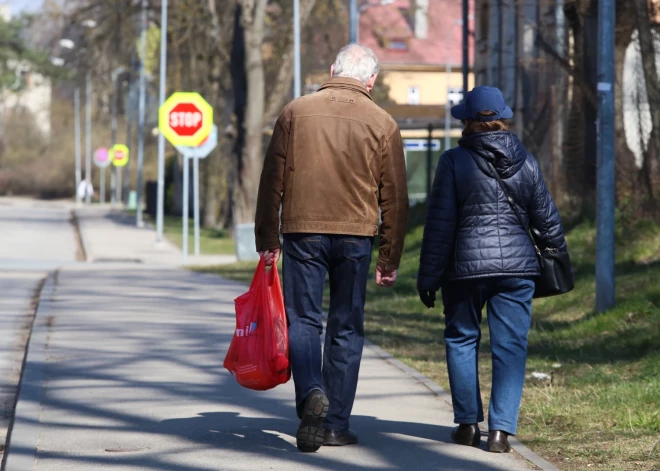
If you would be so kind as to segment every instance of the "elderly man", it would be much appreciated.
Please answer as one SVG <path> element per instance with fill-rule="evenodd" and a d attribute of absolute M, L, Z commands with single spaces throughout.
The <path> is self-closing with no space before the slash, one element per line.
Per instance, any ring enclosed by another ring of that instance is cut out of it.
<path fill-rule="evenodd" d="M 408 208 L 406 169 L 400 132 L 395 121 L 372 101 L 369 93 L 374 86 L 379 70 L 378 58 L 369 48 L 350 44 L 341 50 L 331 70 L 331 77 L 318 92 L 293 101 L 285 108 L 277 121 L 266 156 L 260 185 L 256 218 L 256 246 L 268 264 L 277 263 L 280 255 L 280 206 L 284 257 L 283 277 L 285 305 L 289 323 L 290 355 L 296 394 L 297 412 L 301 422 L 296 435 L 298 448 L 304 452 L 314 452 L 322 445 L 338 446 L 357 444 L 357 435 L 349 429 L 349 420 L 355 397 L 364 340 L 364 308 L 374 237 L 380 234 L 380 249 L 376 269 L 376 283 L 385 288 L 395 284 L 406 229 Z M 329 274 L 330 301 L 323 358 L 321 348 L 324 282 Z M 382 221 L 379 229 L 379 208 Z"/>

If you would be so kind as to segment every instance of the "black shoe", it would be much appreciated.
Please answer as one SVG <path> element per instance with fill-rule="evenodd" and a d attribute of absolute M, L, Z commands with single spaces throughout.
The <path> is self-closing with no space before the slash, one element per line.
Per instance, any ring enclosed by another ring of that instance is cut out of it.
<path fill-rule="evenodd" d="M 508 434 L 505 432 L 495 430 L 497 431 L 490 431 L 488 441 L 488 450 L 493 453 L 508 453 L 511 451 L 511 447 L 508 441 Z"/>
<path fill-rule="evenodd" d="M 478 447 L 480 443 L 481 435 L 480 429 L 477 424 L 461 424 L 454 429 L 451 436 L 453 441 L 458 444 L 468 446 Z"/>
<path fill-rule="evenodd" d="M 324 446 L 341 446 L 354 445 L 358 443 L 358 436 L 354 431 L 350 430 L 325 430 L 325 435 L 323 443 Z"/>
<path fill-rule="evenodd" d="M 302 419 L 296 434 L 297 446 L 301 452 L 315 452 L 323 445 L 324 437 L 324 433 L 323 424 L 329 408 L 329 400 L 321 390 L 314 390 L 309 394 L 304 403 L 302 414 Z"/>

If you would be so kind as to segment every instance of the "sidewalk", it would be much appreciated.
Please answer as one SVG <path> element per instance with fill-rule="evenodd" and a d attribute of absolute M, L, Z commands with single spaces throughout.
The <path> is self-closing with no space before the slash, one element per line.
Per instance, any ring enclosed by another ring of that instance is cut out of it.
<path fill-rule="evenodd" d="M 383 359 L 380 349 L 368 346 L 365 351 L 357 397 L 351 424 L 360 437 L 360 446 L 338 448 L 324 447 L 314 454 L 300 454 L 295 447 L 296 416 L 292 381 L 265 393 L 240 388 L 222 365 L 235 325 L 232 301 L 246 290 L 245 286 L 213 276 L 167 267 L 165 263 L 92 263 L 69 266 L 50 276 L 43 290 L 30 344 L 8 455 L 6 471 L 104 470 L 203 471 L 232 470 L 508 470 L 538 469 L 516 454 L 497 455 L 478 449 L 451 444 L 452 415 L 451 406 L 394 361 Z M 92 225 L 93 218 L 83 215 L 85 243 L 101 259 L 109 254 L 127 261 L 148 247 L 148 238 L 129 237 L 125 229 L 98 219 L 99 229 Z M 104 237 L 132 244 L 127 251 L 101 252 L 98 240 L 87 241 L 97 231 L 104 232 Z"/>
<path fill-rule="evenodd" d="M 3 297 L 0 306 L 0 337 L 2 341 L 0 345 L 0 461 L 4 452 L 3 448 L 13 413 L 20 377 L 20 373 L 25 353 L 25 349 L 29 335 L 32 316 L 34 312 L 33 300 L 45 275 L 38 272 L 23 273 L 22 272 L 0 273 L 0 291 Z"/>
<path fill-rule="evenodd" d="M 85 252 L 89 262 L 115 263 L 126 262 L 177 267 L 182 265 L 182 251 L 166 239 L 156 244 L 155 233 L 151 227 L 140 228 L 136 227 L 134 218 L 130 218 L 120 211 L 107 208 L 93 206 L 77 208 L 75 212 Z M 199 256 L 189 255 L 187 266 L 207 266 L 231 263 L 236 262 L 236 257 L 224 255 L 203 255 Z"/>

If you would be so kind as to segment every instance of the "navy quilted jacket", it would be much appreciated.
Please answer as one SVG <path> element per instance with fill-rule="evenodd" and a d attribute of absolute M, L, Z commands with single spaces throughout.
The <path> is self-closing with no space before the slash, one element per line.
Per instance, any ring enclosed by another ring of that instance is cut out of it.
<path fill-rule="evenodd" d="M 530 226 L 540 234 L 539 245 L 567 250 L 560 216 L 543 179 L 538 163 L 514 134 L 507 132 L 493 132 L 470 135 L 460 140 L 459 146 L 444 153 L 439 162 L 428 206 L 417 285 L 419 290 L 438 290 L 444 281 L 504 276 L 517 277 L 539 276 L 540 270 L 539 263 L 531 241 L 519 223 L 496 179 L 492 175 L 484 158 L 491 162 L 503 180 L 511 197 L 515 200 L 526 226 Z"/>

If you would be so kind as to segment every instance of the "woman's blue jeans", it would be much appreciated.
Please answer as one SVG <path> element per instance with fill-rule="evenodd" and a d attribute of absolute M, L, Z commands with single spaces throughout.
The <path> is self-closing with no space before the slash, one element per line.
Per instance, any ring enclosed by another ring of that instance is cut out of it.
<path fill-rule="evenodd" d="M 497 278 L 447 282 L 442 289 L 445 318 L 445 339 L 449 378 L 456 424 L 475 424 L 484 421 L 478 374 L 478 355 L 481 333 L 482 310 L 486 302 L 492 355 L 492 388 L 488 419 L 489 430 L 499 430 L 515 436 L 525 376 L 528 336 L 528 332 L 531 325 L 532 299 L 536 287 L 532 278 Z"/>

